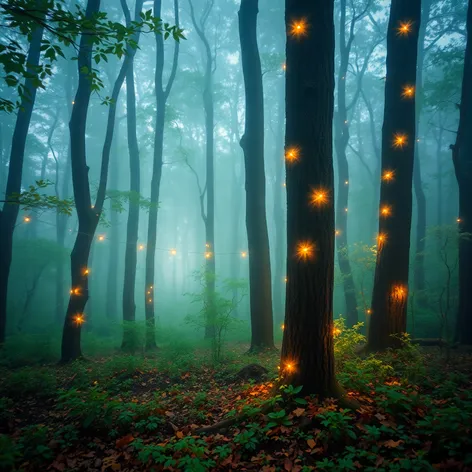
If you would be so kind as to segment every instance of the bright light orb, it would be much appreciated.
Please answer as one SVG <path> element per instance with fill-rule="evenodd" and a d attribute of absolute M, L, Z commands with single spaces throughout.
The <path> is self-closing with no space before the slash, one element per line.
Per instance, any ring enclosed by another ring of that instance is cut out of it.
<path fill-rule="evenodd" d="M 408 99 L 414 97 L 415 93 L 415 87 L 411 85 L 407 85 L 403 87 L 402 96 L 404 99 Z"/>
<path fill-rule="evenodd" d="M 313 243 L 306 241 L 307 242 L 302 242 L 298 244 L 297 249 L 297 255 L 300 260 L 305 260 L 312 259 L 314 256 L 315 245 Z"/>
<path fill-rule="evenodd" d="M 394 302 L 399 303 L 404 302 L 407 296 L 408 292 L 408 290 L 406 286 L 402 285 L 396 285 L 392 287 L 392 290 L 391 295 Z"/>
<path fill-rule="evenodd" d="M 142 244 L 141 243 L 138 247 L 138 248 L 140 251 L 144 250 L 144 247 L 146 247 Z"/>
<path fill-rule="evenodd" d="M 387 235 L 384 233 L 379 233 L 379 234 L 377 237 L 377 244 L 378 250 L 381 250 L 385 244 L 387 240 Z"/>
<path fill-rule="evenodd" d="M 295 147 L 294 147 L 286 149 L 285 158 L 287 162 L 292 164 L 297 162 L 300 158 L 300 152 L 299 148 Z"/>
<path fill-rule="evenodd" d="M 341 334 L 342 330 L 338 328 L 334 328 L 333 331 L 333 337 L 335 338 L 337 337 Z"/>
<path fill-rule="evenodd" d="M 98 241 L 103 242 L 105 240 L 105 236 L 103 235 L 99 235 L 98 237 Z"/>
<path fill-rule="evenodd" d="M 382 176 L 382 180 L 385 182 L 389 182 L 393 181 L 395 176 L 394 171 L 390 170 L 386 170 L 383 174 Z"/>
<path fill-rule="evenodd" d="M 290 32 L 291 36 L 296 37 L 302 37 L 307 35 L 308 31 L 308 25 L 306 21 L 307 20 L 301 19 L 297 21 L 293 21 L 290 26 Z"/>
<path fill-rule="evenodd" d="M 311 193 L 310 198 L 310 202 L 312 206 L 323 206 L 328 203 L 329 199 L 328 192 L 322 189 L 318 189 L 320 190 L 313 190 Z"/>
<path fill-rule="evenodd" d="M 398 133 L 394 135 L 394 137 L 393 144 L 394 148 L 397 148 L 401 149 L 405 147 L 408 143 L 408 139 L 406 135 L 401 133 Z"/>
<path fill-rule="evenodd" d="M 400 36 L 407 36 L 412 30 L 413 22 L 410 20 L 406 21 L 401 21 L 397 29 L 397 34 Z"/>
<path fill-rule="evenodd" d="M 172 249 L 169 251 L 171 256 L 175 256 L 177 253 L 176 249 Z"/>
<path fill-rule="evenodd" d="M 24 222 L 27 223 L 31 222 L 31 218 L 29 216 L 25 216 L 23 219 Z"/>
<path fill-rule="evenodd" d="M 78 327 L 79 326 L 82 325 L 85 321 L 84 315 L 80 314 L 76 314 L 74 318 L 74 321 Z"/>
<path fill-rule="evenodd" d="M 246 258 L 247 256 L 247 252 L 245 251 L 241 251 L 241 256 L 242 258 Z"/>
<path fill-rule="evenodd" d="M 382 205 L 380 212 L 381 216 L 386 218 L 387 217 L 391 216 L 392 212 L 391 207 L 388 205 L 384 205 L 383 207 Z"/>
<path fill-rule="evenodd" d="M 205 257 L 206 259 L 210 259 L 212 257 L 212 253 L 208 251 L 206 252 L 205 253 Z"/>

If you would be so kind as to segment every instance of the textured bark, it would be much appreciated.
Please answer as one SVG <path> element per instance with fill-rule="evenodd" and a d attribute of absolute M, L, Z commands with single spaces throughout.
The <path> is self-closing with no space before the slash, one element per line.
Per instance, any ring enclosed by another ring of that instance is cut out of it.
<path fill-rule="evenodd" d="M 24 82 L 24 96 L 21 100 L 21 104 L 17 114 L 12 140 L 5 195 L 20 194 L 26 142 L 37 91 L 35 84 L 37 73 L 35 67 L 39 65 L 41 43 L 44 29 L 38 25 L 32 34 L 26 63 L 30 66 L 28 70 L 29 77 Z M 0 346 L 5 341 L 7 314 L 7 304 L 8 282 L 12 257 L 13 241 L 13 235 L 19 210 L 19 205 L 5 203 L 0 213 Z M 39 15 L 44 16 L 45 11 Z"/>
<path fill-rule="evenodd" d="M 139 206 L 140 184 L 140 158 L 137 134 L 136 111 L 136 99 L 133 62 L 132 62 L 127 72 L 126 80 L 127 100 L 127 131 L 129 155 L 130 181 L 130 190 L 133 196 L 129 202 L 124 269 L 123 298 L 122 302 L 124 327 L 122 345 L 122 349 L 127 350 L 131 350 L 135 345 L 135 341 L 133 337 L 134 330 L 130 329 L 129 322 L 134 322 L 136 314 L 135 295 L 137 260 L 139 225 Z M 122 0 L 123 9 L 125 13 L 127 25 L 131 22 L 129 11 L 124 0 Z M 141 9 L 144 2 L 140 1 Z"/>
<path fill-rule="evenodd" d="M 179 42 L 175 43 L 172 69 L 166 88 L 163 84 L 164 58 L 164 40 L 161 34 L 155 33 L 156 47 L 155 91 L 156 97 L 156 115 L 154 141 L 153 168 L 151 182 L 151 207 L 149 213 L 145 269 L 145 289 L 144 296 L 145 302 L 146 334 L 145 349 L 151 350 L 156 348 L 155 333 L 155 259 L 157 235 L 157 229 L 158 207 L 162 174 L 165 116 L 166 112 L 166 104 L 176 76 L 179 51 Z M 161 18 L 162 0 L 154 0 L 154 16 Z M 175 24 L 179 26 L 179 0 L 174 0 Z"/>
<path fill-rule="evenodd" d="M 467 42 L 465 54 L 459 124 L 456 142 L 453 148 L 453 159 L 457 181 L 459 186 L 459 273 L 459 304 L 456 328 L 456 339 L 462 344 L 472 344 L 472 239 L 470 235 L 472 231 L 472 91 L 470 85 L 472 81 L 472 1 L 469 0 L 467 19 Z"/>
<path fill-rule="evenodd" d="M 286 52 L 287 63 L 286 74 L 286 149 L 299 147 L 299 160 L 293 163 L 287 162 L 287 271 L 288 280 L 287 285 L 285 323 L 281 360 L 281 374 L 289 384 L 303 386 L 303 393 L 328 397 L 337 395 L 337 387 L 335 379 L 332 328 L 334 265 L 334 187 L 332 137 L 332 125 L 334 102 L 334 0 L 286 0 L 286 25 L 288 33 Z M 312 208 L 309 203 L 310 191 L 322 187 L 329 195 L 329 204 Z M 290 34 L 293 22 L 302 19 L 309 25 L 306 35 L 298 37 Z M 310 245 L 309 257 L 298 256 L 298 250 L 301 243 Z"/>
<path fill-rule="evenodd" d="M 386 240 L 378 246 L 372 302 L 372 313 L 368 341 L 368 347 L 373 350 L 379 350 L 398 345 L 398 341 L 392 336 L 405 332 L 408 295 L 409 254 L 412 211 L 412 187 L 415 141 L 415 97 L 402 98 L 404 86 L 416 86 L 416 76 L 418 31 L 420 26 L 421 8 L 421 0 L 392 0 L 387 37 L 387 73 L 385 87 L 385 104 L 382 134 L 382 172 L 389 171 L 394 172 L 394 180 L 382 181 L 380 199 L 380 213 L 387 205 L 391 215 L 381 215 L 379 226 L 379 234 L 385 235 Z M 410 31 L 406 34 L 400 34 L 398 29 L 403 21 L 409 21 Z M 405 136 L 405 142 L 401 145 L 395 141 L 397 135 Z"/>
<path fill-rule="evenodd" d="M 249 260 L 251 335 L 251 351 L 256 351 L 268 348 L 274 348 L 271 275 L 269 241 L 266 214 L 266 192 L 264 158 L 264 100 L 261 63 L 257 41 L 257 28 L 258 0 L 242 0 L 239 12 L 239 30 L 241 46 L 241 54 L 245 88 L 246 105 L 244 134 L 240 143 L 244 152 L 245 164 L 246 212 L 246 223 L 248 239 Z"/>

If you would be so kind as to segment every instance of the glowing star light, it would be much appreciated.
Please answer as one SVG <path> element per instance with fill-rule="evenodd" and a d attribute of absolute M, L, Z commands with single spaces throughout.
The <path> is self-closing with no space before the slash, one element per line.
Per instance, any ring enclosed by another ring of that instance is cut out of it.
<path fill-rule="evenodd" d="M 288 163 L 296 163 L 300 158 L 300 152 L 298 148 L 294 147 L 287 149 L 285 154 L 285 158 Z"/>
<path fill-rule="evenodd" d="M 339 236 L 341 233 L 341 231 L 339 230 L 335 230 L 335 236 Z"/>
<path fill-rule="evenodd" d="M 76 314 L 74 318 L 74 322 L 75 322 L 77 326 L 82 325 L 85 321 L 84 315 L 80 314 Z"/>
<path fill-rule="evenodd" d="M 172 249 L 169 251 L 171 256 L 175 256 L 177 253 L 176 249 Z"/>
<path fill-rule="evenodd" d="M 387 205 L 383 205 L 385 206 L 382 206 L 380 212 L 381 216 L 386 218 L 387 217 L 391 216 L 392 210 L 391 212 L 391 207 Z"/>
<path fill-rule="evenodd" d="M 308 30 L 308 26 L 307 22 L 303 19 L 300 20 L 291 22 L 290 31 L 291 36 L 297 37 L 301 37 L 307 35 Z"/>
<path fill-rule="evenodd" d="M 83 275 L 85 276 L 89 275 L 90 271 L 88 268 L 85 268 L 83 271 Z"/>
<path fill-rule="evenodd" d="M 212 253 L 208 251 L 206 252 L 205 253 L 205 257 L 206 259 L 210 259 L 212 257 Z"/>
<path fill-rule="evenodd" d="M 302 242 L 298 244 L 297 249 L 297 255 L 300 260 L 305 260 L 313 258 L 314 254 L 314 251 L 315 247 L 313 243 L 307 242 Z"/>
<path fill-rule="evenodd" d="M 324 190 L 320 189 L 321 190 L 313 190 L 310 196 L 310 202 L 312 206 L 324 206 L 328 201 L 328 192 Z"/>
<path fill-rule="evenodd" d="M 415 93 L 415 87 L 410 85 L 408 85 L 403 87 L 402 96 L 404 99 L 408 99 L 414 97 Z"/>
<path fill-rule="evenodd" d="M 142 244 L 141 243 L 138 247 L 138 248 L 140 251 L 144 250 L 145 246 Z"/>
<path fill-rule="evenodd" d="M 406 135 L 404 134 L 398 133 L 394 135 L 394 136 L 393 144 L 394 148 L 398 148 L 401 149 L 407 145 L 408 143 L 408 139 Z"/>
<path fill-rule="evenodd" d="M 342 330 L 338 328 L 334 328 L 333 331 L 333 337 L 335 337 L 335 338 L 340 335 L 342 331 L 340 331 Z"/>
<path fill-rule="evenodd" d="M 98 241 L 103 242 L 105 240 L 105 236 L 103 235 L 99 235 L 98 237 Z"/>
<path fill-rule="evenodd" d="M 247 256 L 247 252 L 245 251 L 241 251 L 241 256 L 242 258 L 246 258 Z"/>
<path fill-rule="evenodd" d="M 25 216 L 23 219 L 23 220 L 25 223 L 29 223 L 31 220 L 32 219 L 28 216 Z"/>
<path fill-rule="evenodd" d="M 284 330 L 285 329 L 285 325 L 283 323 L 281 326 L 281 330 Z"/>
<path fill-rule="evenodd" d="M 387 235 L 384 233 L 380 233 L 377 237 L 377 244 L 378 250 L 381 250 L 386 242 L 387 240 Z"/>
<path fill-rule="evenodd" d="M 289 361 L 290 362 L 286 362 L 284 366 L 286 371 L 289 372 L 294 372 L 295 370 L 295 365 L 294 363 Z"/>
<path fill-rule="evenodd" d="M 390 170 L 386 170 L 382 175 L 382 180 L 385 182 L 391 182 L 393 179 L 394 181 L 394 172 Z"/>
<path fill-rule="evenodd" d="M 398 27 L 397 30 L 397 34 L 400 36 L 406 36 L 410 33 L 412 29 L 413 23 L 412 21 L 403 21 L 401 22 L 400 22 Z"/>

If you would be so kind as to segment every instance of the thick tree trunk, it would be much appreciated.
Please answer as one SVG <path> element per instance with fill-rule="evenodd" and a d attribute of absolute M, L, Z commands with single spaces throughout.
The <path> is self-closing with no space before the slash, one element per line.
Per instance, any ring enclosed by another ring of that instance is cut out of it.
<path fill-rule="evenodd" d="M 156 116 L 154 142 L 153 168 L 151 182 L 151 206 L 149 214 L 145 270 L 145 301 L 146 335 L 145 346 L 146 350 L 156 349 L 155 330 L 155 255 L 156 251 L 158 207 L 162 172 L 165 117 L 165 108 L 176 74 L 179 49 L 179 43 L 175 43 L 172 71 L 165 90 L 163 84 L 164 56 L 164 40 L 162 34 L 155 33 L 156 45 L 156 65 L 155 74 Z M 162 0 L 154 0 L 154 17 L 161 18 Z M 179 7 L 178 0 L 174 0 L 175 24 L 179 26 Z"/>
<path fill-rule="evenodd" d="M 17 116 L 13 133 L 5 195 L 7 197 L 21 192 L 21 185 L 26 142 L 37 90 L 35 83 L 41 52 L 41 44 L 44 29 L 38 25 L 33 32 L 26 61 L 29 66 L 28 74 L 31 76 L 25 80 L 24 93 Z M 13 234 L 19 210 L 19 205 L 5 203 L 0 213 L 0 345 L 4 344 L 6 332 L 8 282 L 12 257 L 13 241 Z M 44 17 L 45 11 L 39 14 Z"/>
<path fill-rule="evenodd" d="M 283 322 L 284 316 L 285 265 L 286 249 L 284 201 L 285 190 L 283 154 L 284 142 L 285 110 L 285 91 L 284 82 L 281 81 L 280 88 L 278 95 L 278 111 L 277 124 L 274 149 L 275 149 L 274 163 L 275 169 L 275 182 L 273 215 L 275 230 L 275 244 L 274 265 L 273 288 L 273 307 L 276 326 L 280 326 Z"/>
<path fill-rule="evenodd" d="M 264 159 L 264 98 L 263 91 L 262 70 L 257 40 L 257 28 L 258 0 L 241 0 L 241 6 L 239 12 L 239 30 L 241 46 L 241 54 L 246 96 L 245 131 L 240 143 L 244 152 L 245 162 L 246 212 L 246 224 L 248 237 L 251 327 L 251 352 L 274 347 L 270 255 L 266 213 L 266 189 Z"/>
<path fill-rule="evenodd" d="M 139 219 L 140 171 L 140 160 L 138 140 L 137 136 L 136 109 L 136 100 L 133 63 L 131 63 L 126 75 L 127 107 L 127 129 L 129 156 L 130 176 L 130 191 L 132 195 L 129 202 L 124 269 L 123 302 L 123 322 L 124 320 L 122 347 L 123 350 L 131 350 L 135 348 L 134 330 L 129 324 L 135 322 L 136 307 L 135 302 L 135 294 L 139 224 Z M 127 23 L 130 22 L 129 12 L 125 13 Z"/>
<path fill-rule="evenodd" d="M 415 96 L 407 91 L 415 88 L 416 78 L 418 30 L 420 26 L 421 8 L 421 0 L 392 0 L 387 38 L 387 74 L 385 88 L 385 99 L 384 120 L 382 132 L 382 176 L 387 172 L 392 172 L 393 179 L 383 179 L 381 187 L 379 235 L 372 303 L 372 313 L 368 341 L 369 349 L 379 350 L 398 345 L 399 341 L 392 336 L 405 332 L 408 297 L 408 281 L 410 238 L 412 211 L 412 187 L 415 141 Z"/>
<path fill-rule="evenodd" d="M 341 0 L 340 31 L 339 35 L 340 43 L 340 65 L 338 73 L 337 96 L 337 111 L 335 115 L 335 146 L 337 158 L 338 179 L 336 213 L 336 229 L 337 233 L 336 242 L 339 267 L 342 275 L 346 308 L 346 321 L 348 326 L 352 326 L 358 322 L 358 316 L 356 294 L 349 257 L 348 240 L 348 211 L 349 189 L 349 166 L 346 153 L 346 149 L 349 141 L 349 125 L 347 117 L 346 90 L 346 76 L 348 68 L 350 51 L 353 38 L 352 30 L 349 38 L 346 43 L 346 0 Z"/>
<path fill-rule="evenodd" d="M 334 372 L 333 329 L 334 238 L 334 187 L 332 137 L 332 125 L 334 101 L 334 0 L 286 0 L 286 26 L 288 34 L 286 52 L 287 61 L 286 76 L 286 96 L 287 214 L 287 287 L 285 324 L 281 360 L 281 373 L 285 382 L 298 386 L 303 386 L 303 393 L 328 397 L 338 395 Z M 312 192 L 322 192 L 322 204 L 310 206 Z"/>
<path fill-rule="evenodd" d="M 456 335 L 457 341 L 463 344 L 472 344 L 472 240 L 470 236 L 472 232 L 472 91 L 470 85 L 472 81 L 472 1 L 469 0 L 467 19 L 467 42 L 465 54 L 459 125 L 456 142 L 453 147 L 453 159 L 456 177 L 459 185 L 459 304 L 456 328 Z"/>

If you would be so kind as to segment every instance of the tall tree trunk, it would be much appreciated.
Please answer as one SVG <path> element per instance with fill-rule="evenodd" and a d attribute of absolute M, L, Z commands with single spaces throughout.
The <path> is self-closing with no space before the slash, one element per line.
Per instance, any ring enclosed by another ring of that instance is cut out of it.
<path fill-rule="evenodd" d="M 422 20 L 419 31 L 418 48 L 416 90 L 416 128 L 415 151 L 414 174 L 414 187 L 417 206 L 416 242 L 415 255 L 414 278 L 414 289 L 417 294 L 415 299 L 421 305 L 425 305 L 427 301 L 425 290 L 425 270 L 424 266 L 427 210 L 426 205 L 426 199 L 423 187 L 421 172 L 420 149 L 420 141 L 418 137 L 420 130 L 420 122 L 424 99 L 423 84 L 423 73 L 425 53 L 425 42 L 427 26 L 429 22 L 432 0 L 422 0 Z"/>
<path fill-rule="evenodd" d="M 249 261 L 251 332 L 251 351 L 274 348 L 271 275 L 269 241 L 266 214 L 266 189 L 264 159 L 264 98 L 263 91 L 262 70 L 257 40 L 257 28 L 258 0 L 242 0 L 239 12 L 239 30 L 241 46 L 241 54 L 246 96 L 245 131 L 240 143 L 245 156 L 246 223 L 248 239 Z"/>
<path fill-rule="evenodd" d="M 145 344 L 146 350 L 156 349 L 155 330 L 155 261 L 157 234 L 157 227 L 158 207 L 162 172 L 165 118 L 167 101 L 174 82 L 177 69 L 179 50 L 179 42 L 175 44 L 172 68 L 166 88 L 163 84 L 164 58 L 164 40 L 162 34 L 156 33 L 155 37 L 156 43 L 156 61 L 155 78 L 156 112 L 154 144 L 153 169 L 151 183 L 151 206 L 149 213 L 145 271 L 145 294 L 146 339 Z M 161 18 L 162 0 L 154 0 L 154 17 Z M 179 26 L 179 0 L 174 0 L 175 25 Z"/>
<path fill-rule="evenodd" d="M 132 350 L 137 346 L 134 337 L 135 330 L 128 323 L 135 323 L 136 312 L 135 295 L 137 260 L 139 225 L 140 172 L 140 158 L 137 131 L 136 106 L 136 97 L 134 75 L 134 62 L 131 62 L 126 78 L 127 104 L 127 131 L 129 155 L 130 177 L 130 188 L 131 196 L 129 203 L 124 269 L 123 302 L 123 322 L 124 320 L 122 350 Z M 127 24 L 131 24 L 131 18 L 125 0 L 121 1 Z M 140 0 L 136 6 L 140 12 L 144 1 Z"/>
<path fill-rule="evenodd" d="M 274 272 L 273 283 L 273 296 L 274 314 L 276 325 L 280 326 L 284 318 L 284 305 L 285 271 L 284 262 L 286 255 L 284 200 L 285 189 L 283 157 L 285 116 L 285 90 L 284 83 L 282 80 L 279 87 L 278 100 L 278 111 L 275 141 L 275 154 L 274 158 L 275 172 L 275 181 L 273 217 L 274 218 L 275 234 Z"/>
<path fill-rule="evenodd" d="M 111 95 L 111 102 L 109 106 L 106 132 L 102 155 L 100 178 L 95 205 L 92 205 L 86 155 L 86 126 L 88 109 L 91 93 L 91 83 L 88 71 L 92 71 L 92 51 L 94 37 L 92 31 L 84 31 L 81 37 L 78 61 L 79 81 L 71 116 L 70 124 L 72 176 L 74 195 L 79 225 L 77 236 L 71 255 L 71 292 L 64 325 L 62 341 L 62 362 L 69 362 L 82 356 L 80 341 L 85 306 L 89 297 L 88 288 L 88 262 L 93 239 L 105 201 L 109 162 L 115 124 L 116 112 L 116 105 L 127 71 L 136 51 L 132 46 L 128 47 Z M 100 0 L 88 0 L 86 12 L 86 17 L 91 19 L 98 13 L 100 6 Z M 139 30 L 133 39 L 135 44 L 139 44 Z"/>
<path fill-rule="evenodd" d="M 334 0 L 286 0 L 286 26 L 288 34 L 286 50 L 286 105 L 287 241 L 287 284 L 285 326 L 281 358 L 281 373 L 286 383 L 303 387 L 303 393 L 329 397 L 338 395 L 334 369 L 333 334 L 334 232 L 334 188 L 332 134 L 334 99 Z M 315 192 L 323 197 L 318 207 Z M 314 200 L 315 206 L 310 205 L 310 200 Z"/>
<path fill-rule="evenodd" d="M 206 291 L 207 296 L 206 305 L 208 310 L 207 317 L 208 319 L 205 331 L 205 337 L 210 338 L 214 336 L 215 303 L 215 273 L 216 269 L 215 246 L 214 209 L 215 204 L 214 189 L 214 111 L 213 84 L 213 66 L 214 62 L 210 45 L 204 30 L 206 21 L 214 5 L 214 0 L 208 3 L 202 16 L 200 27 L 196 20 L 192 1 L 189 0 L 192 22 L 195 29 L 204 47 L 204 53 L 206 61 L 204 76 L 203 103 L 205 114 L 205 130 L 206 144 L 205 148 L 206 162 L 206 182 L 205 186 L 206 196 L 206 211 L 201 213 L 204 218 L 206 245 L 206 260 L 205 269 Z"/>
<path fill-rule="evenodd" d="M 459 187 L 459 304 L 456 328 L 456 339 L 463 344 L 472 344 L 472 240 L 469 236 L 472 232 L 472 91 L 470 85 L 472 81 L 472 1 L 469 0 L 467 19 L 467 42 L 465 54 L 459 124 L 456 142 L 452 147 L 453 159 L 456 177 Z"/>
<path fill-rule="evenodd" d="M 337 111 L 335 115 L 335 145 L 338 167 L 338 185 L 337 189 L 338 195 L 336 209 L 336 229 L 337 233 L 336 242 L 339 267 L 342 275 L 346 308 L 346 325 L 351 326 L 358 322 L 358 314 L 355 287 L 349 258 L 348 239 L 348 211 L 349 189 L 349 166 L 346 153 L 346 149 L 349 141 L 349 125 L 347 117 L 346 88 L 346 79 L 352 42 L 354 38 L 353 29 L 356 19 L 352 19 L 349 37 L 346 42 L 346 0 L 341 0 L 341 7 L 339 36 L 340 52 L 340 65 L 338 73 L 337 94 Z"/>
<path fill-rule="evenodd" d="M 36 91 L 37 68 L 39 64 L 41 52 L 41 45 L 44 28 L 38 25 L 32 34 L 26 63 L 28 64 L 28 77 L 24 84 L 24 92 L 18 112 L 13 133 L 5 195 L 7 200 L 11 195 L 20 193 L 26 142 L 32 114 L 35 103 Z M 13 243 L 13 235 L 20 205 L 5 203 L 0 213 L 0 346 L 4 343 L 6 333 L 8 281 L 12 257 Z M 38 2 L 39 17 L 43 19 L 47 11 L 42 11 Z"/>
<path fill-rule="evenodd" d="M 379 212 L 380 216 L 377 256 L 372 303 L 372 314 L 368 339 L 368 347 L 373 350 L 378 350 L 399 344 L 398 339 L 391 336 L 405 332 L 408 297 L 408 282 L 410 237 L 412 213 L 412 187 L 415 141 L 415 97 L 414 90 L 416 78 L 418 32 L 420 27 L 421 9 L 420 0 L 392 0 L 387 37 L 387 73 L 385 87 L 385 104 L 382 134 L 382 180 Z M 394 178 L 384 178 L 389 171 Z"/>

